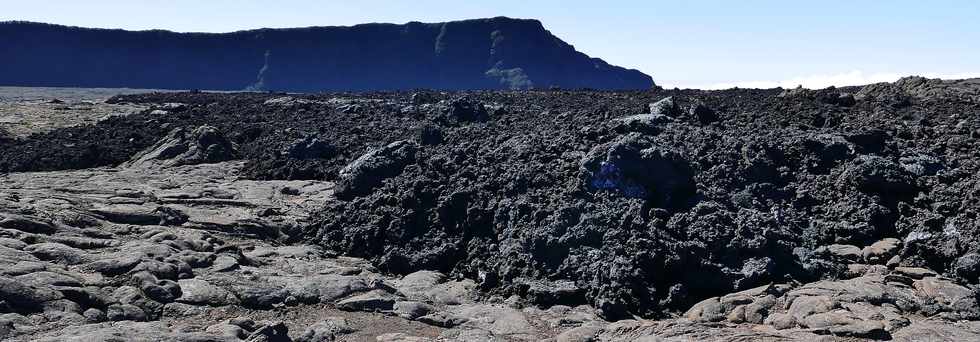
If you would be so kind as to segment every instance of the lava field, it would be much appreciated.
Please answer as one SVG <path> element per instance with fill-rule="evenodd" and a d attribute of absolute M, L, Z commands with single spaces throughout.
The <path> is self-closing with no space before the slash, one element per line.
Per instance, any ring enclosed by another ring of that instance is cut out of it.
<path fill-rule="evenodd" d="M 259 180 L 318 180 L 335 182 L 335 199 L 316 211 L 311 222 L 291 229 L 285 240 L 309 242 L 344 255 L 365 258 L 385 274 L 404 274 L 427 269 L 476 282 L 485 295 L 517 295 L 538 306 L 588 304 L 606 319 L 669 317 L 705 299 L 773 283 L 800 283 L 845 278 L 854 263 L 927 268 L 964 284 L 977 285 L 980 277 L 980 139 L 980 87 L 972 82 L 906 78 L 896 82 L 844 88 L 699 91 L 671 89 L 623 92 L 576 90 L 485 92 L 430 92 L 294 94 L 181 92 L 115 96 L 107 102 L 150 106 L 142 112 L 20 138 L 0 139 L 0 173 L 67 170 L 120 165 L 174 131 L 210 126 L 216 133 L 201 135 L 200 146 L 226 146 L 194 152 L 203 160 L 244 160 L 243 178 Z M 881 240 L 898 246 L 880 253 Z M 976 307 L 962 315 L 980 315 Z"/>

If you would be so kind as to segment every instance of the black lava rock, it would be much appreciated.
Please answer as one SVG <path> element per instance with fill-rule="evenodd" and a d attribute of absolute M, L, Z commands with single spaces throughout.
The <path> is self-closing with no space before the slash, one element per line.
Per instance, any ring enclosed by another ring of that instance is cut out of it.
<path fill-rule="evenodd" d="M 418 148 L 414 142 L 398 141 L 365 154 L 352 162 L 340 172 L 335 189 L 335 194 L 337 198 L 346 200 L 365 195 L 380 185 L 386 179 L 398 175 L 408 164 L 413 162 Z"/>
<path fill-rule="evenodd" d="M 421 145 L 437 145 L 443 143 L 443 134 L 441 128 L 435 125 L 431 124 L 424 124 L 419 130 L 419 135 L 418 139 Z"/>
<path fill-rule="evenodd" d="M 451 122 L 482 122 L 489 119 L 489 114 L 487 108 L 482 103 L 468 101 L 470 100 L 459 98 L 461 99 L 456 99 L 449 103 L 449 108 L 446 117 L 447 120 Z"/>
<path fill-rule="evenodd" d="M 289 158 L 300 159 L 328 159 L 334 157 L 338 152 L 336 148 L 328 142 L 320 139 L 314 136 L 311 136 L 295 141 L 286 147 L 283 154 Z"/>
<path fill-rule="evenodd" d="M 582 159 L 582 177 L 585 187 L 591 191 L 613 191 L 627 197 L 652 200 L 658 206 L 674 206 L 681 205 L 694 194 L 695 186 L 693 179 L 693 172 L 683 157 L 672 151 L 652 147 L 650 143 L 644 142 L 639 134 L 630 134 L 617 141 L 595 147 Z"/>
<path fill-rule="evenodd" d="M 980 104 L 953 82 L 921 81 L 827 90 L 768 90 L 736 89 L 713 91 L 656 89 L 640 92 L 560 91 L 444 93 L 414 106 L 408 93 L 344 93 L 296 96 L 306 102 L 289 106 L 266 102 L 280 94 L 165 93 L 121 96 L 115 100 L 139 104 L 186 103 L 187 109 L 177 115 L 135 114 L 0 143 L 0 170 L 40 170 L 119 165 L 177 127 L 190 131 L 207 124 L 233 137 L 247 166 L 241 177 L 257 179 L 318 179 L 336 181 L 339 200 L 329 200 L 304 228 L 304 240 L 344 254 L 367 258 L 382 270 L 393 274 L 435 269 L 453 277 L 474 279 L 492 295 L 520 295 L 544 305 L 582 302 L 593 305 L 606 318 L 657 317 L 709 298 L 767 283 L 846 275 L 856 250 L 888 237 L 903 240 L 902 264 L 927 266 L 937 272 L 977 284 L 973 257 L 980 252 L 977 156 L 980 142 L 956 126 Z M 637 109 L 670 96 L 724 112 L 724 121 L 706 125 L 682 112 L 683 117 L 649 114 L 633 117 Z M 310 135 L 329 142 L 338 152 L 329 159 L 300 159 L 281 154 L 284 146 Z M 169 277 L 181 274 L 175 263 L 118 261 L 111 274 L 148 270 Z M 256 293 L 251 305 L 266 306 L 289 300 L 276 293 Z M 8 230 L 52 229 L 15 220 Z M 842 107 L 841 93 L 855 93 L 856 105 Z M 421 127 L 428 125 L 442 133 L 439 143 Z M 456 113 L 444 99 L 464 99 Z M 149 302 L 138 304 L 149 314 L 160 311 Z M 498 109 L 483 117 L 477 104 Z M 911 98 L 904 106 L 892 106 L 894 98 Z M 348 104 L 360 109 L 344 114 Z"/>
<path fill-rule="evenodd" d="M 706 125 L 715 122 L 719 120 L 719 116 L 713 109 L 702 103 L 699 102 L 691 106 L 689 113 L 699 124 Z"/>

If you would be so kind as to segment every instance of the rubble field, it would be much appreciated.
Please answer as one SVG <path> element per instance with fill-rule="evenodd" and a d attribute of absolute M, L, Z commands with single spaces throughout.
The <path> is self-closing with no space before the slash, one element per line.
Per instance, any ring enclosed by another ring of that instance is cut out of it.
<path fill-rule="evenodd" d="M 173 92 L 120 95 L 81 106 L 131 109 L 136 112 L 62 124 L 30 126 L 31 115 L 16 116 L 17 133 L 0 136 L 0 338 L 15 340 L 328 341 L 476 341 L 497 340 L 612 341 L 879 340 L 932 341 L 980 339 L 980 220 L 980 80 L 945 81 L 911 77 L 892 83 L 829 89 L 589 91 L 436 92 L 432 91 L 318 94 Z M 14 99 L 4 106 L 52 106 L 52 99 Z"/>

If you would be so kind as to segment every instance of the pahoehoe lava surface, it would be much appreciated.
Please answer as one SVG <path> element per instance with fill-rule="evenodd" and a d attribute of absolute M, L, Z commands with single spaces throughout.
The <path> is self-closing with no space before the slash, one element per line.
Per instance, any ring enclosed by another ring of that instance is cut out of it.
<path fill-rule="evenodd" d="M 926 267 L 965 283 L 977 284 L 980 273 L 978 143 L 980 136 L 980 86 L 975 82 L 905 78 L 896 83 L 824 90 L 660 90 L 625 92 L 571 91 L 323 94 L 317 95 L 177 93 L 118 96 L 111 101 L 149 104 L 155 109 L 86 126 L 58 130 L 21 139 L 0 141 L 0 168 L 3 172 L 79 168 L 122 163 L 174 129 L 192 130 L 206 124 L 222 132 L 246 161 L 245 176 L 257 179 L 317 179 L 337 181 L 339 198 L 320 210 L 315 221 L 295 236 L 343 253 L 372 260 L 383 271 L 400 274 L 421 270 L 436 270 L 475 280 L 489 293 L 518 294 L 539 305 L 587 303 L 596 307 L 605 318 L 655 317 L 685 309 L 703 299 L 766 284 L 843 277 L 854 262 Z M 887 238 L 897 239 L 901 251 L 885 260 L 859 249 Z"/>

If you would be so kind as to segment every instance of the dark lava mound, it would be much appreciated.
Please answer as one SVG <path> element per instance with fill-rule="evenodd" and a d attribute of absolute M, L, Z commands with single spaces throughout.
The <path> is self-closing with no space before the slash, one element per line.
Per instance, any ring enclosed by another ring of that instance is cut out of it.
<path fill-rule="evenodd" d="M 165 103 L 184 103 L 173 110 L 113 118 L 93 126 L 71 128 L 2 143 L 0 171 L 18 171 L 75 168 L 122 163 L 175 129 L 191 130 L 205 124 L 218 129 L 247 163 L 248 177 L 263 179 L 329 179 L 337 181 L 337 200 L 328 204 L 297 239 L 307 239 L 349 255 L 369 258 L 385 271 L 396 273 L 433 269 L 477 280 L 488 293 L 519 294 L 540 305 L 589 303 L 607 317 L 652 316 L 686 308 L 701 299 L 767 283 L 837 277 L 858 257 L 869 263 L 927 267 L 976 285 L 980 273 L 978 143 L 980 136 L 980 100 L 975 83 L 907 78 L 895 83 L 841 89 L 603 92 L 582 91 L 328 94 L 305 96 L 187 93 L 120 96 L 111 101 L 149 103 L 161 109 Z M 859 249 L 888 238 L 884 244 L 900 247 L 894 256 Z"/>

